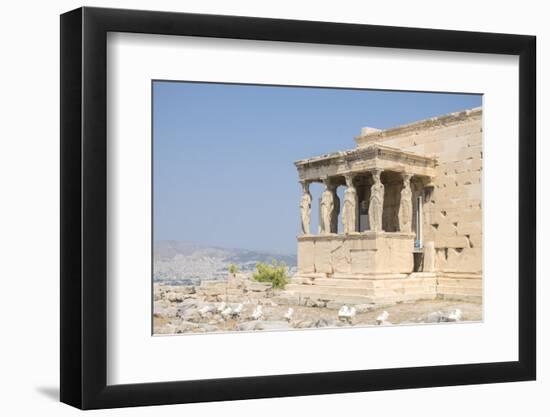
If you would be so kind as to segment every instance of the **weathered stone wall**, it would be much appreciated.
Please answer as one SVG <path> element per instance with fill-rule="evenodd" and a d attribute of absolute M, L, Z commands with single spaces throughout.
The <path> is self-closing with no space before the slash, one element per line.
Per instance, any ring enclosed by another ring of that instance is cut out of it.
<path fill-rule="evenodd" d="M 435 267 L 443 279 L 455 273 L 466 273 L 473 277 L 481 275 L 482 269 L 482 161 L 483 157 L 482 140 L 482 109 L 477 108 L 370 134 L 356 138 L 359 148 L 374 142 L 437 158 L 436 176 L 434 180 L 434 191 L 424 206 L 424 242 L 433 241 L 436 253 Z"/>
<path fill-rule="evenodd" d="M 300 274 L 317 273 L 342 276 L 351 275 L 365 275 L 365 271 L 372 273 L 413 273 L 413 253 L 414 239 L 412 234 L 400 233 L 386 234 L 382 232 L 368 232 L 363 234 L 303 236 L 298 238 L 298 269 Z"/>
<path fill-rule="evenodd" d="M 402 187 L 402 183 L 393 182 L 385 185 L 382 227 L 385 232 L 395 232 L 399 231 L 399 223 L 398 216 L 400 200 L 400 194 Z"/>
<path fill-rule="evenodd" d="M 270 297 L 273 295 L 271 283 L 267 283 L 254 281 L 244 274 L 236 273 L 238 274 L 229 274 L 228 280 L 220 280 L 202 281 L 200 286 L 194 288 L 194 292 L 205 300 L 211 302 L 238 302 L 242 300 L 258 300 Z"/>

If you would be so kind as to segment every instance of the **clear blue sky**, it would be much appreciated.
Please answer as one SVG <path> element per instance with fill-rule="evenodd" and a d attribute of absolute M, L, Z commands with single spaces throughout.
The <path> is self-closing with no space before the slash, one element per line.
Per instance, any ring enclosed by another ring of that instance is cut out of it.
<path fill-rule="evenodd" d="M 296 236 L 299 231 L 299 202 L 301 191 L 293 161 L 335 151 L 354 148 L 354 139 L 363 126 L 388 128 L 426 118 L 482 105 L 482 96 L 474 95 L 283 87 L 155 81 L 153 86 L 154 208 L 154 240 L 182 240 L 218 246 L 270 251 L 290 254 L 296 251 Z M 321 185 L 313 185 L 312 231 L 317 229 L 316 200 L 321 190 Z"/>

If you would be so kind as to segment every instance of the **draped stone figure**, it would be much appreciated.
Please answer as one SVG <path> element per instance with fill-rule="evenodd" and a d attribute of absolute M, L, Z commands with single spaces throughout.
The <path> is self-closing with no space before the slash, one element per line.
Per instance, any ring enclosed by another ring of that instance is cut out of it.
<path fill-rule="evenodd" d="M 373 174 L 374 183 L 371 187 L 371 192 L 368 215 L 369 215 L 370 230 L 375 231 L 382 231 L 382 220 L 384 197 L 384 186 L 381 182 L 380 176 L 382 171 L 374 171 Z"/>
<path fill-rule="evenodd" d="M 321 233 L 325 234 L 329 234 L 331 231 L 331 227 L 332 215 L 334 208 L 334 196 L 333 192 L 330 188 L 328 182 L 325 182 L 325 191 L 322 193 L 320 207 L 321 219 Z"/>
<path fill-rule="evenodd" d="M 410 184 L 411 175 L 405 174 L 403 177 L 403 183 L 404 187 L 401 192 L 400 204 L 399 209 L 399 227 L 401 232 L 410 233 L 412 224 L 412 193 L 411 189 Z"/>
<path fill-rule="evenodd" d="M 305 234 L 310 234 L 311 207 L 312 197 L 309 190 L 309 183 L 302 182 L 303 192 L 300 204 L 301 219 L 302 231 Z"/>
<path fill-rule="evenodd" d="M 342 221 L 345 235 L 357 231 L 357 209 L 358 199 L 357 192 L 353 184 L 353 176 L 346 176 L 346 183 L 347 187 L 344 193 L 344 198 L 342 214 Z"/>

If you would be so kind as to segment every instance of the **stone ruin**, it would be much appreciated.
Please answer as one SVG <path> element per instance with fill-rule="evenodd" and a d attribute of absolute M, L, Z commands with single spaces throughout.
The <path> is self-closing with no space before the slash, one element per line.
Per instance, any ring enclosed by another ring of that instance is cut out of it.
<path fill-rule="evenodd" d="M 253 281 L 246 274 L 230 274 L 227 280 L 204 281 L 198 286 L 154 285 L 154 334 L 221 331 L 277 330 L 360 325 L 386 325 L 394 323 L 434 323 L 481 319 L 482 293 L 482 109 L 476 108 L 385 130 L 364 128 L 356 139 L 356 148 L 324 155 L 295 162 L 302 189 L 300 208 L 302 232 L 297 238 L 298 254 L 298 270 L 284 290 L 274 290 L 270 284 Z M 311 223 L 312 206 L 318 204 L 319 226 L 314 232 Z M 313 196 L 311 184 L 322 184 L 323 189 L 318 199 Z M 337 191 L 340 186 L 345 188 L 341 202 Z"/>
<path fill-rule="evenodd" d="M 196 287 L 196 291 L 199 296 L 203 296 L 206 301 L 215 302 L 239 302 L 246 301 L 253 302 L 269 298 L 273 296 L 273 291 L 272 284 L 254 281 L 250 279 L 244 274 L 237 273 L 235 274 L 229 274 L 227 281 L 223 280 L 202 281 L 201 285 Z"/>
<path fill-rule="evenodd" d="M 324 306 L 343 304 L 378 304 L 420 300 L 444 299 L 482 302 L 482 108 L 475 108 L 385 130 L 365 128 L 356 139 L 356 148 L 302 160 L 295 162 L 302 188 L 300 207 L 302 233 L 298 237 L 298 270 L 284 296 Z M 319 225 L 315 234 L 311 229 L 311 210 L 315 201 L 310 190 L 312 183 L 320 183 L 324 188 L 318 200 Z M 342 203 L 337 193 L 338 187 L 345 187 Z"/>

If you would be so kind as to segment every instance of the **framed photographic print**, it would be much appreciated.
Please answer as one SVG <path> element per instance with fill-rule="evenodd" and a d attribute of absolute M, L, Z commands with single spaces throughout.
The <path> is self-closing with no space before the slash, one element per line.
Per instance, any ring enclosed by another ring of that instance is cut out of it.
<path fill-rule="evenodd" d="M 536 374 L 535 37 L 527 36 L 228 16 L 91 8 L 82 8 L 61 15 L 61 401 L 85 409 L 533 380 Z"/>

